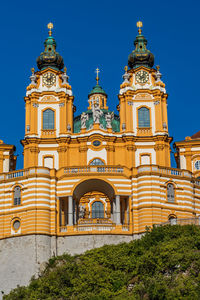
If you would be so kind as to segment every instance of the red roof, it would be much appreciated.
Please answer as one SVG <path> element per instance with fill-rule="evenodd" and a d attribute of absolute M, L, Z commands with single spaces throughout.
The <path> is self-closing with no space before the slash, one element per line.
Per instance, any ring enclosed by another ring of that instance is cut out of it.
<path fill-rule="evenodd" d="M 198 131 L 198 132 L 191 136 L 191 139 L 200 139 L 200 131 Z"/>

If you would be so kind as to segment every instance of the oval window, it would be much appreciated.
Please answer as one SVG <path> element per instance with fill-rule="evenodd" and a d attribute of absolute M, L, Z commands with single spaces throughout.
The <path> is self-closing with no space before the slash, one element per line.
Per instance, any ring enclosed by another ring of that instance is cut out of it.
<path fill-rule="evenodd" d="M 13 223 L 13 227 L 16 231 L 17 230 L 20 228 L 20 221 L 19 220 L 15 220 Z"/>
<path fill-rule="evenodd" d="M 100 141 L 96 140 L 93 142 L 94 147 L 95 146 L 96 147 L 100 145 L 102 143 Z"/>

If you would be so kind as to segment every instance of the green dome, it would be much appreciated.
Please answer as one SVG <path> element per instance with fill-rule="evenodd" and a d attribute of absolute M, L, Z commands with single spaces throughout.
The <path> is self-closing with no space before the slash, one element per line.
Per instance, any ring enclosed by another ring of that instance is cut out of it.
<path fill-rule="evenodd" d="M 134 68 L 136 68 L 140 66 L 144 66 L 148 68 L 152 68 L 154 64 L 154 55 L 146 48 L 147 44 L 147 41 L 140 31 L 138 36 L 137 34 L 136 41 L 135 39 L 134 43 L 135 48 L 129 56 L 128 59 L 128 64 L 131 69 Z"/>
<path fill-rule="evenodd" d="M 56 43 L 55 39 L 51 36 L 49 36 L 45 41 L 44 43 L 45 49 L 40 55 L 37 59 L 37 65 L 39 70 L 43 70 L 46 68 L 50 67 L 56 70 L 61 70 L 64 66 L 64 64 L 62 56 L 57 52 L 56 51 Z"/>
<path fill-rule="evenodd" d="M 97 85 L 91 90 L 91 92 L 87 95 L 90 96 L 94 94 L 102 94 L 106 96 L 107 98 L 107 95 L 100 85 L 99 84 L 95 84 Z"/>

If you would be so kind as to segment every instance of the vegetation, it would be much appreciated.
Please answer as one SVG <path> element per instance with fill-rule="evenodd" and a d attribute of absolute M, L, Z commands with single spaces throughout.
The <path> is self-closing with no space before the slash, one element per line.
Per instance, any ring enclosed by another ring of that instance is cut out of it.
<path fill-rule="evenodd" d="M 9 295 L 5 295 L 3 299 L 8 300 L 25 299 L 30 300 L 34 299 L 38 300 L 47 299 L 88 299 L 93 300 L 114 299 L 118 300 L 123 299 L 190 299 L 194 300 L 200 298 L 200 228 L 192 225 L 181 226 L 175 225 L 154 228 L 146 233 L 142 239 L 131 242 L 127 244 L 125 243 L 119 245 L 107 246 L 89 251 L 82 255 L 73 256 L 65 255 L 50 259 L 47 267 L 39 279 L 32 279 L 28 287 L 19 287 L 12 291 Z"/>

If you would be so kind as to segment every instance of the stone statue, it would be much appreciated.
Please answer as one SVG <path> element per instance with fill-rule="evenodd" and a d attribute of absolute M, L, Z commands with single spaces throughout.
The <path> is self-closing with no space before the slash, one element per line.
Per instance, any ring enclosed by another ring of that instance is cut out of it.
<path fill-rule="evenodd" d="M 80 204 L 79 211 L 79 218 L 84 218 L 85 214 L 85 207 L 81 205 Z"/>
<path fill-rule="evenodd" d="M 81 115 L 81 129 L 87 128 L 86 127 L 86 122 L 89 118 L 88 113 L 87 115 L 84 111 Z"/>
<path fill-rule="evenodd" d="M 113 113 L 108 112 L 105 117 L 106 123 L 106 127 L 108 128 L 112 128 L 112 127 L 111 123 L 114 118 L 114 113 L 112 112 Z"/>
<path fill-rule="evenodd" d="M 100 118 L 103 114 L 103 112 L 100 108 L 99 103 L 96 103 L 92 105 L 93 117 L 94 123 L 95 123 L 99 124 L 100 122 Z"/>

